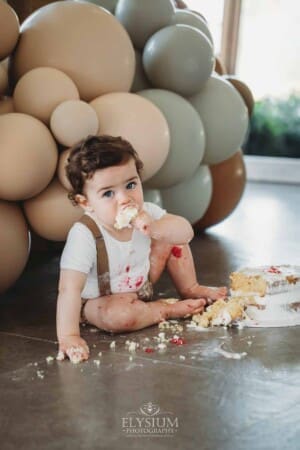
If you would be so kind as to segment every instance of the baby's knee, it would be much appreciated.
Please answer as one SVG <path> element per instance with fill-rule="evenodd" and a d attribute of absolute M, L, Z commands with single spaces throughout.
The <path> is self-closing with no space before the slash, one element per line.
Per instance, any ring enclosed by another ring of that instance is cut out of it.
<path fill-rule="evenodd" d="M 101 317 L 102 327 L 104 330 L 117 333 L 129 331 L 133 330 L 135 327 L 137 319 L 130 308 L 125 305 L 124 307 L 118 309 L 114 308 L 107 307 L 104 311 L 99 311 L 99 316 Z"/>

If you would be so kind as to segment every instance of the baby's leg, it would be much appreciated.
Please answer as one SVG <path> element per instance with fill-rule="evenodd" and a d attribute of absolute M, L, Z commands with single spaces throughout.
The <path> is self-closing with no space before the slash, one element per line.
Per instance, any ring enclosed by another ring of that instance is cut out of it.
<path fill-rule="evenodd" d="M 89 323 L 104 330 L 114 332 L 135 331 L 158 323 L 166 319 L 183 317 L 187 315 L 194 314 L 202 311 L 206 301 L 202 299 L 193 299 L 185 300 L 172 304 L 168 304 L 158 301 L 145 302 L 138 299 L 136 293 L 126 293 L 124 294 L 115 294 L 94 299 L 89 300 L 86 304 L 84 310 L 85 315 Z"/>
<path fill-rule="evenodd" d="M 173 246 L 167 264 L 167 268 L 172 279 L 178 291 L 183 298 L 194 298 L 205 297 L 214 300 L 225 297 L 227 293 L 227 288 L 223 287 L 213 288 L 200 285 L 197 280 L 194 262 L 190 247 L 189 244 L 178 246 Z"/>
<path fill-rule="evenodd" d="M 158 241 L 153 240 L 152 243 L 150 259 L 150 279 L 154 284 L 158 279 L 166 266 L 177 290 L 182 298 L 196 298 L 205 297 L 214 300 L 225 297 L 227 292 L 227 287 L 213 288 L 200 285 L 197 280 L 193 257 L 189 245 L 173 246 L 169 244 L 165 244 Z"/>

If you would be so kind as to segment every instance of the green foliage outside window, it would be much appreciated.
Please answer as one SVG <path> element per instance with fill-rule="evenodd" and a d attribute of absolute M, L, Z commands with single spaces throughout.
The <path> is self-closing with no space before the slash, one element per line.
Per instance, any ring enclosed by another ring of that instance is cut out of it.
<path fill-rule="evenodd" d="M 251 119 L 249 136 L 244 147 L 244 154 L 266 156 L 275 156 L 300 158 L 300 97 L 293 93 L 288 99 L 281 99 L 269 98 L 256 102 L 254 110 Z"/>

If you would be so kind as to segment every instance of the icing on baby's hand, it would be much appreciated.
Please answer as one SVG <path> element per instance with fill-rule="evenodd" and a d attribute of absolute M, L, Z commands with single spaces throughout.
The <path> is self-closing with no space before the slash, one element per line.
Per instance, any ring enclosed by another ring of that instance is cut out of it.
<path fill-rule="evenodd" d="M 133 227 L 138 230 L 143 234 L 149 236 L 150 234 L 150 227 L 153 221 L 152 217 L 146 212 L 145 211 L 141 211 L 132 222 Z"/>

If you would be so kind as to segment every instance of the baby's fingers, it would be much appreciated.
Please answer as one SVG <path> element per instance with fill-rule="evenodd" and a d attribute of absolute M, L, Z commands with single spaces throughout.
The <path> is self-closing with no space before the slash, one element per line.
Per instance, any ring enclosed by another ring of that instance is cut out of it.
<path fill-rule="evenodd" d="M 59 347 L 58 355 L 57 353 L 56 360 L 61 361 L 63 361 L 66 357 L 66 352 L 60 348 Z"/>
<path fill-rule="evenodd" d="M 66 353 L 70 360 L 73 364 L 77 364 L 88 359 L 89 355 L 88 348 L 87 346 L 83 347 L 79 346 L 75 347 L 74 346 L 67 349 Z"/>

